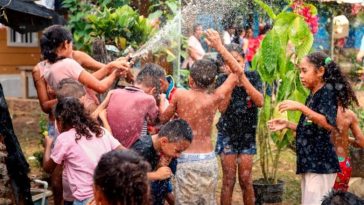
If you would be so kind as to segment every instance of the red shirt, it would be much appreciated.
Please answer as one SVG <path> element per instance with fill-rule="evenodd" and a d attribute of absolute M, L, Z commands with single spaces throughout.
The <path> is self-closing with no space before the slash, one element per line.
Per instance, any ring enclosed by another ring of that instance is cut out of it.
<path fill-rule="evenodd" d="M 145 93 L 141 90 L 137 88 L 133 87 L 127 87 L 124 89 L 119 89 L 115 90 L 111 96 L 107 109 L 107 118 L 113 133 L 114 137 L 119 140 L 121 144 L 128 148 L 139 138 L 142 132 L 144 126 L 147 119 L 151 119 L 153 121 L 158 117 L 159 111 L 155 100 L 152 96 Z"/>
<path fill-rule="evenodd" d="M 256 38 L 254 38 L 248 39 L 248 51 L 246 57 L 247 61 L 250 62 L 253 60 L 255 54 L 260 46 L 262 39 L 263 41 L 264 36 L 262 35 L 261 35 Z"/>

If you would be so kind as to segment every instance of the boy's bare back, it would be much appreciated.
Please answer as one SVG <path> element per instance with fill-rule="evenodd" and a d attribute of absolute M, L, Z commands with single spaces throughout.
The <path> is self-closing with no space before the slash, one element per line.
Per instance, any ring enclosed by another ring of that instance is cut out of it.
<path fill-rule="evenodd" d="M 207 91 L 199 90 L 195 90 L 179 90 L 175 98 L 178 105 L 176 108 L 176 112 L 180 118 L 186 120 L 192 128 L 194 137 L 192 142 L 189 148 L 184 152 L 195 153 L 202 153 L 211 152 L 213 148 L 211 141 L 211 133 L 213 122 L 218 106 L 218 102 L 216 97 L 214 93 L 209 94 Z"/>

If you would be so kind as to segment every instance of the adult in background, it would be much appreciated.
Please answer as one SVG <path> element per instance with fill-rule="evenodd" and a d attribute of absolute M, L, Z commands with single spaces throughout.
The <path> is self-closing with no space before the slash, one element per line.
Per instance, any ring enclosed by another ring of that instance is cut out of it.
<path fill-rule="evenodd" d="M 186 68 L 188 69 L 192 66 L 195 61 L 200 60 L 202 59 L 206 52 L 202 46 L 200 41 L 203 33 L 203 29 L 202 25 L 198 24 L 195 24 L 193 27 L 193 35 L 189 37 L 188 42 L 188 56 L 187 58 L 182 65 L 182 68 Z"/>

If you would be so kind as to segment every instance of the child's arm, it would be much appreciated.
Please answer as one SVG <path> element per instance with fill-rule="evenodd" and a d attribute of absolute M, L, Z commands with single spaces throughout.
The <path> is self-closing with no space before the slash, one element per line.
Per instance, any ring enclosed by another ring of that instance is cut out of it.
<path fill-rule="evenodd" d="M 102 110 L 106 109 L 109 103 L 111 96 L 112 95 L 114 91 L 112 90 L 110 90 L 104 100 L 91 115 L 91 116 L 93 119 L 97 119 L 99 115 L 99 114 Z"/>
<path fill-rule="evenodd" d="M 212 29 L 208 29 L 206 33 L 206 37 L 207 37 L 206 41 L 208 44 L 210 46 L 216 49 L 217 52 L 220 53 L 226 63 L 230 68 L 233 74 L 234 73 L 240 77 L 244 72 L 243 68 L 240 65 L 225 47 L 222 43 L 220 36 L 218 32 Z"/>
<path fill-rule="evenodd" d="M 92 74 L 96 79 L 101 80 L 106 76 L 110 74 L 116 67 L 116 69 L 120 69 L 126 71 L 130 70 L 130 64 L 127 60 L 126 58 L 120 58 L 107 64 L 95 72 L 92 73 Z"/>
<path fill-rule="evenodd" d="M 81 66 L 91 70 L 96 71 L 105 66 L 105 64 L 97 61 L 87 54 L 87 53 L 80 51 L 75 50 L 72 54 L 72 58 L 78 62 Z"/>
<path fill-rule="evenodd" d="M 245 74 L 243 74 L 240 79 L 240 85 L 244 87 L 246 92 L 251 98 L 251 99 L 257 107 L 262 107 L 264 103 L 264 98 L 262 93 L 253 86 Z"/>
<path fill-rule="evenodd" d="M 227 92 L 223 99 L 220 103 L 218 108 L 219 110 L 219 112 L 224 113 L 228 107 L 230 103 L 231 97 L 233 90 L 234 89 L 228 89 L 226 92 Z M 234 76 L 235 80 L 236 83 L 238 79 L 236 75 L 237 74 L 229 74 L 230 77 L 230 75 Z M 218 78 L 217 83 L 217 84 L 221 86 L 221 81 L 219 80 L 222 80 Z M 224 92 L 226 91 L 222 91 Z"/>
<path fill-rule="evenodd" d="M 50 99 L 47 92 L 47 84 L 45 80 L 40 74 L 40 70 L 38 66 L 35 66 L 32 71 L 32 75 L 35 87 L 36 87 L 37 94 L 38 98 L 42 111 L 46 113 L 50 113 L 52 109 L 53 106 L 57 103 L 57 99 Z"/>
<path fill-rule="evenodd" d="M 176 90 L 174 95 L 172 99 L 172 101 L 168 106 L 163 112 L 160 112 L 159 119 L 161 123 L 165 123 L 171 119 L 174 115 L 176 113 L 177 105 L 178 100 L 180 92 L 185 92 L 182 90 L 178 90 L 180 89 Z"/>
<path fill-rule="evenodd" d="M 268 126 L 271 131 L 273 131 L 273 132 L 282 130 L 286 128 L 290 129 L 294 131 L 296 131 L 297 127 L 297 124 L 291 122 L 284 119 L 273 119 L 269 121 L 268 122 Z"/>
<path fill-rule="evenodd" d="M 364 136 L 360 128 L 358 120 L 354 113 L 352 113 L 352 122 L 350 126 L 350 128 L 355 138 L 356 139 L 349 138 L 350 143 L 354 146 L 357 147 L 364 148 Z"/>
<path fill-rule="evenodd" d="M 316 112 L 312 110 L 308 107 L 298 102 L 289 100 L 286 100 L 279 104 L 279 111 L 282 112 L 290 110 L 293 111 L 301 111 L 308 119 L 312 120 L 312 122 L 324 128 L 325 129 L 330 131 L 335 130 L 335 127 L 333 126 L 328 122 L 326 117 L 322 114 Z M 331 108 L 334 109 L 336 108 Z"/>
<path fill-rule="evenodd" d="M 103 109 L 101 112 L 100 110 L 99 117 L 101 120 L 103 124 L 103 127 L 111 133 L 112 133 L 112 131 L 107 119 L 107 114 L 106 109 Z"/>
<path fill-rule="evenodd" d="M 147 173 L 147 177 L 150 181 L 154 181 L 167 179 L 171 177 L 172 173 L 171 169 L 169 167 L 165 166 L 158 168 L 156 171 L 150 172 Z"/>
<path fill-rule="evenodd" d="M 58 165 L 50 158 L 51 152 L 51 148 L 53 141 L 53 139 L 46 135 L 44 141 L 45 145 L 43 157 L 43 169 L 48 173 L 52 173 L 55 168 Z"/>

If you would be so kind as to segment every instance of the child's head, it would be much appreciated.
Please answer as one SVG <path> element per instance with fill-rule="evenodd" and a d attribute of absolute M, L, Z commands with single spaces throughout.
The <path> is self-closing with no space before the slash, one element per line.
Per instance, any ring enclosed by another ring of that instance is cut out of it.
<path fill-rule="evenodd" d="M 77 81 L 71 78 L 67 78 L 62 80 L 61 80 L 58 85 L 56 92 L 56 96 L 58 100 L 59 99 L 66 97 L 73 97 L 79 99 L 81 102 L 82 104 L 83 100 L 84 96 L 85 98 L 86 92 L 84 86 Z"/>
<path fill-rule="evenodd" d="M 251 27 L 247 26 L 246 28 L 245 26 L 245 37 L 249 39 L 254 37 L 254 35 L 253 31 Z"/>
<path fill-rule="evenodd" d="M 138 154 L 132 151 L 111 151 L 102 156 L 94 172 L 94 196 L 96 204 L 113 205 L 140 205 L 149 204 L 149 185 L 147 177 L 147 173 L 150 168 L 149 164 L 142 159 Z"/>
<path fill-rule="evenodd" d="M 177 119 L 179 120 L 173 120 L 169 122 L 163 126 L 162 127 L 158 134 L 158 138 L 160 145 L 161 153 L 168 157 L 170 157 L 177 158 L 183 151 L 187 149 L 192 141 L 193 135 L 192 130 L 188 123 L 181 119 Z"/>
<path fill-rule="evenodd" d="M 302 84 L 306 87 L 311 90 L 315 88 L 319 82 L 323 82 L 331 86 L 334 90 L 336 94 L 339 104 L 345 108 L 347 108 L 353 101 L 358 104 L 358 102 L 354 92 L 352 89 L 350 84 L 346 77 L 342 74 L 339 67 L 329 56 L 322 52 L 313 52 L 302 59 L 300 63 L 300 77 Z"/>
<path fill-rule="evenodd" d="M 42 36 L 40 40 L 41 53 L 44 59 L 47 60 L 52 63 L 56 62 L 58 59 L 66 57 L 72 57 L 72 35 L 70 31 L 63 26 L 59 25 L 54 25 L 47 28 L 43 31 Z"/>
<path fill-rule="evenodd" d="M 215 63 L 210 60 L 203 59 L 195 62 L 190 69 L 190 79 L 189 77 L 190 83 L 190 87 L 194 87 L 197 86 L 197 88 L 207 89 L 208 88 L 214 83 L 218 68 L 217 67 Z"/>
<path fill-rule="evenodd" d="M 230 43 L 232 44 L 225 45 L 226 48 L 239 64 L 240 66 L 244 68 L 245 66 L 245 55 L 240 45 L 239 45 L 235 43 Z M 230 67 L 226 64 L 225 63 L 223 57 L 220 55 L 222 54 L 218 54 L 216 58 L 216 64 L 218 67 L 219 72 L 224 73 L 231 73 Z"/>
<path fill-rule="evenodd" d="M 99 125 L 91 118 L 89 114 L 79 100 L 79 99 L 72 97 L 65 97 L 60 99 L 59 100 L 54 111 L 54 116 L 55 114 L 57 128 L 60 133 L 67 131 L 73 128 L 76 130 L 76 141 L 84 137 L 88 139 L 92 138 L 92 133 L 94 133 L 96 137 L 102 137 L 103 131 Z"/>
<path fill-rule="evenodd" d="M 364 204 L 364 201 L 355 195 L 349 192 L 335 191 L 333 191 L 323 198 L 322 205 L 357 205 Z"/>
<path fill-rule="evenodd" d="M 168 82 L 166 82 L 165 72 L 163 68 L 156 64 L 151 63 L 147 63 L 141 70 L 137 75 L 135 83 L 140 86 L 142 90 L 146 93 L 153 95 L 155 94 L 159 94 L 166 91 L 168 87 Z"/>
<path fill-rule="evenodd" d="M 201 24 L 196 24 L 194 25 L 193 26 L 193 35 L 198 39 L 200 39 L 202 36 L 203 32 L 203 28 Z"/>

